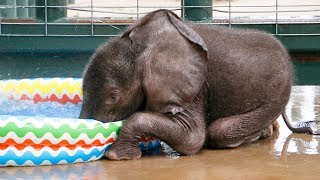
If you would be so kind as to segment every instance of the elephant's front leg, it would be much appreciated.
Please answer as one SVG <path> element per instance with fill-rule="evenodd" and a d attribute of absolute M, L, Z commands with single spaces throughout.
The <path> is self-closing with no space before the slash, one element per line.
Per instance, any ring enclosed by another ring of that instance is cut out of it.
<path fill-rule="evenodd" d="M 149 113 L 136 113 L 130 116 L 122 128 L 119 136 L 116 140 L 111 146 L 106 153 L 106 155 L 109 159 L 113 160 L 136 159 L 141 157 L 141 151 L 138 145 L 141 136 L 150 136 L 155 137 L 167 143 L 175 150 L 181 154 L 186 155 L 190 155 L 195 153 L 200 150 L 205 140 L 205 126 L 203 118 L 200 120 L 198 116 L 196 117 L 187 113 L 182 112 L 177 114 L 176 116 L 170 117 L 161 114 Z"/>

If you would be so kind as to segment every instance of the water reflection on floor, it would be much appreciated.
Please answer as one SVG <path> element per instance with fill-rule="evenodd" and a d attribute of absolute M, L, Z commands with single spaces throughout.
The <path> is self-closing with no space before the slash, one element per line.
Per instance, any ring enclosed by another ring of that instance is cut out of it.
<path fill-rule="evenodd" d="M 145 154 L 142 159 L 131 161 L 122 161 L 118 162 L 103 160 L 87 163 L 82 163 L 70 165 L 31 167 L 22 167 L 0 168 L 0 179 L 26 178 L 35 179 L 100 179 L 204 179 L 229 179 L 233 178 L 240 179 L 318 179 L 320 170 L 320 136 L 300 134 L 292 134 L 286 127 L 281 118 L 279 118 L 280 130 L 275 133 L 271 139 L 265 140 L 242 146 L 236 149 L 218 150 L 203 150 L 194 156 L 182 157 L 177 156 L 169 149 L 155 151 Z M 299 121 L 320 120 L 320 86 L 301 86 L 294 87 L 291 100 L 287 107 L 287 112 L 293 124 Z"/>

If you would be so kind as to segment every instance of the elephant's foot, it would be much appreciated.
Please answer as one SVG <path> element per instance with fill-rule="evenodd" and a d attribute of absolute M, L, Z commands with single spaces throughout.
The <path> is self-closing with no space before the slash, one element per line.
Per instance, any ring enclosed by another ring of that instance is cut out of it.
<path fill-rule="evenodd" d="M 279 129 L 279 125 L 276 119 L 271 125 L 268 126 L 270 127 L 265 128 L 267 129 L 262 130 L 262 132 L 259 139 L 266 139 L 271 137 L 274 133 L 274 131 L 278 130 Z"/>
<path fill-rule="evenodd" d="M 273 132 L 273 125 L 271 125 L 273 124 L 269 125 L 266 129 L 262 130 L 261 134 L 259 139 L 266 139 L 272 136 Z"/>
<path fill-rule="evenodd" d="M 116 140 L 106 152 L 105 154 L 108 159 L 113 160 L 129 160 L 136 159 L 140 158 L 142 154 L 141 150 L 138 145 L 129 143 L 127 142 L 121 142 L 121 140 Z"/>

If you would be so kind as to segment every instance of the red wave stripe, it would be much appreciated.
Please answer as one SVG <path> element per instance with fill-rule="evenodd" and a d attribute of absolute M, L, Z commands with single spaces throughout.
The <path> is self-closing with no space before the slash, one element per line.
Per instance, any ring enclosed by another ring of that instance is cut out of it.
<path fill-rule="evenodd" d="M 78 102 L 82 102 L 82 101 L 79 96 L 80 95 L 75 95 L 73 99 L 71 99 L 65 94 L 62 95 L 61 99 L 56 96 L 55 94 L 51 94 L 50 98 L 49 99 L 50 102 L 55 102 L 64 103 L 62 104 L 69 102 L 75 104 L 80 103 Z"/>
<path fill-rule="evenodd" d="M 83 141 L 85 140 L 80 140 L 74 144 L 70 144 L 67 140 L 63 140 L 57 144 L 53 144 L 48 140 L 47 139 L 38 144 L 34 143 L 32 140 L 28 139 L 21 143 L 17 143 L 14 139 L 10 138 L 3 143 L 0 143 L 0 150 L 3 150 L 10 146 L 15 146 L 18 150 L 22 150 L 27 147 L 30 146 L 36 149 L 40 149 L 44 147 L 49 147 L 53 149 L 53 150 L 57 150 L 61 147 L 66 147 L 71 150 L 73 150 L 77 147 L 82 147 L 88 149 L 94 146 L 101 146 L 105 144 L 113 143 L 114 141 L 114 139 L 113 138 L 107 139 L 109 140 L 105 143 L 102 143 L 98 140 L 96 140 L 90 144 L 87 144 Z"/>
<path fill-rule="evenodd" d="M 35 94 L 32 100 L 34 101 L 34 103 L 42 102 L 46 102 L 50 100 L 49 99 L 47 95 L 45 98 L 42 98 L 39 94 Z"/>
<path fill-rule="evenodd" d="M 26 94 L 22 94 L 20 98 L 20 100 L 31 100 L 31 98 L 29 98 Z M 14 99 L 13 95 L 12 98 L 13 99 Z M 10 98 L 11 100 L 11 97 Z"/>
<path fill-rule="evenodd" d="M 73 104 L 79 104 L 77 103 L 82 102 L 82 100 L 79 95 L 75 95 L 73 99 L 70 99 L 67 94 L 63 94 L 61 98 L 59 98 L 54 94 L 49 95 L 51 96 L 47 96 L 44 98 L 39 95 L 40 94 L 35 94 L 33 98 L 31 98 L 27 95 L 26 94 L 22 94 L 20 98 L 20 100 L 32 100 L 35 102 L 33 103 L 44 102 L 58 102 L 64 104 L 68 102 L 72 103 Z M 12 97 L 10 97 L 10 99 L 15 99 Z"/>

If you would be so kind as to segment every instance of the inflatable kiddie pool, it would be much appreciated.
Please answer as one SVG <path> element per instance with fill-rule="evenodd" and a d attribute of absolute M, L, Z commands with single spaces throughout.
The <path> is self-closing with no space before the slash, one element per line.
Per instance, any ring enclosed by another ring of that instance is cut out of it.
<path fill-rule="evenodd" d="M 81 109 L 82 101 L 82 93 L 81 89 L 82 79 L 66 78 L 51 78 L 47 79 L 39 78 L 38 79 L 4 80 L 0 80 L 0 166 L 31 166 L 44 165 L 65 164 L 98 160 L 103 156 L 105 151 L 115 140 L 124 121 L 105 123 L 90 119 L 77 119 Z M 139 145 L 143 151 L 149 149 L 159 146 L 159 141 L 153 138 L 142 138 Z"/>

